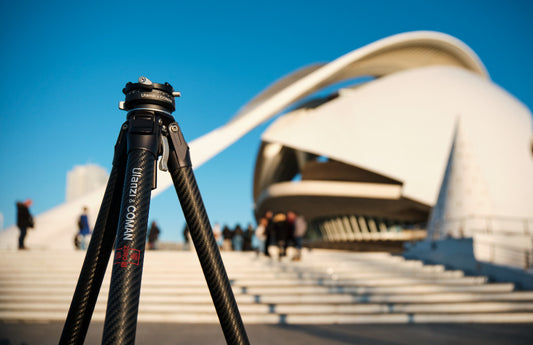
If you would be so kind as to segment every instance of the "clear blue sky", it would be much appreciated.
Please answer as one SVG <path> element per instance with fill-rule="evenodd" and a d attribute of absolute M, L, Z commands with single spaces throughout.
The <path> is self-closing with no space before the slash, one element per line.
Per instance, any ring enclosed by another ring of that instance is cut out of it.
<path fill-rule="evenodd" d="M 66 173 L 76 165 L 90 163 L 101 165 L 110 171 L 114 143 L 126 113 L 117 109 L 125 83 L 144 75 L 156 82 L 168 82 L 183 93 L 174 114 L 189 141 L 225 123 L 251 98 L 275 80 L 309 63 L 330 61 L 350 51 L 389 35 L 416 30 L 436 30 L 457 37 L 471 47 L 485 64 L 493 80 L 533 109 L 533 2 L 528 0 L 364 1 L 158 1 L 19 1 L 0 2 L 0 32 L 1 38 L 0 81 L 0 211 L 4 216 L 4 227 L 14 224 L 15 200 L 30 198 L 34 200 L 33 213 L 38 214 L 64 202 Z M 196 175 L 210 219 L 231 225 L 252 223 L 252 178 L 255 158 L 264 124 L 197 170 Z M 174 190 L 170 189 L 153 200 L 150 215 L 161 223 L 164 240 L 179 240 L 184 223 L 180 206 Z"/>

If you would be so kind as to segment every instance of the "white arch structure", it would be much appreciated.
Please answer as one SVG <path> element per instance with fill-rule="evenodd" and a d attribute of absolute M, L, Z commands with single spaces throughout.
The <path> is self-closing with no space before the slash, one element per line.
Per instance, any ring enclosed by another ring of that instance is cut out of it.
<path fill-rule="evenodd" d="M 487 72 L 476 54 L 462 42 L 448 35 L 435 32 L 420 31 L 396 35 L 375 42 L 346 54 L 327 64 L 320 64 L 301 69 L 275 83 L 245 105 L 237 115 L 226 124 L 190 142 L 191 155 L 195 169 L 222 151 L 258 125 L 277 115 L 292 105 L 317 91 L 337 83 L 363 76 L 371 76 L 377 78 L 373 84 L 389 76 L 400 75 L 404 72 L 412 70 L 432 72 L 431 68 L 449 68 L 449 71 L 464 71 L 470 79 L 480 80 L 491 85 Z M 28 246 L 36 248 L 46 248 L 67 249 L 72 248 L 71 237 L 71 220 L 76 219 L 79 211 L 84 204 L 93 210 L 98 209 L 103 193 L 103 188 L 72 202 L 65 203 L 36 217 L 37 228 L 27 240 Z M 0 234 L 0 247 L 14 247 L 16 243 L 17 229 L 12 227 Z M 155 195 L 173 184 L 168 173 L 158 173 L 158 189 L 152 194 Z M 274 141 L 283 139 L 273 130 L 267 130 L 266 137 Z M 529 113 L 522 105 L 512 105 L 520 114 Z M 448 132 L 450 146 L 453 133 L 454 123 Z M 383 171 L 387 175 L 394 175 L 393 172 Z M 529 132 L 532 125 L 529 120 Z M 401 180 L 403 176 L 396 176 Z"/>

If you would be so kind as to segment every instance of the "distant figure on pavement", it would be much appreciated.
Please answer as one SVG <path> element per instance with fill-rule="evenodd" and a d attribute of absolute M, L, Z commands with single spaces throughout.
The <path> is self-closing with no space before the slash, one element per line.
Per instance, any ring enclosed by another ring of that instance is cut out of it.
<path fill-rule="evenodd" d="M 267 237 L 266 232 L 267 234 L 266 228 L 268 224 L 268 219 L 267 221 L 266 217 L 262 217 L 260 220 L 258 225 L 255 230 L 255 237 L 258 243 L 257 244 L 256 252 L 258 256 L 260 252 L 261 253 L 265 253 L 265 242 Z"/>
<path fill-rule="evenodd" d="M 184 241 L 183 250 L 187 251 L 192 249 L 190 243 L 190 231 L 187 223 L 184 228 L 183 233 Z"/>
<path fill-rule="evenodd" d="M 273 212 L 271 211 L 267 211 L 264 217 L 266 221 L 265 230 L 265 237 L 266 235 L 265 241 L 264 252 L 265 256 L 266 256 L 270 257 L 269 248 L 270 245 L 274 245 L 276 243 L 275 236 L 275 231 L 273 227 L 273 223 L 272 220 L 273 216 Z"/>
<path fill-rule="evenodd" d="M 253 247 L 254 227 L 250 224 L 248 224 L 248 225 L 245 231 L 244 230 L 244 234 L 243 239 L 244 237 L 243 250 L 246 251 L 250 251 L 254 248 Z"/>
<path fill-rule="evenodd" d="M 34 221 L 32 216 L 29 210 L 32 204 L 32 199 L 28 199 L 23 202 L 16 202 L 17 212 L 17 225 L 20 231 L 18 249 L 21 250 L 27 249 L 24 243 L 28 228 L 34 228 Z"/>
<path fill-rule="evenodd" d="M 78 237 L 79 248 L 82 250 L 86 250 L 89 244 L 90 238 L 92 231 L 90 228 L 88 218 L 88 208 L 84 206 L 82 213 L 79 218 L 78 223 L 79 230 Z"/>
<path fill-rule="evenodd" d="M 303 238 L 307 230 L 307 223 L 305 219 L 302 215 L 297 215 L 295 220 L 294 223 L 294 238 L 296 250 L 297 251 L 296 256 L 292 259 L 295 261 L 300 261 L 301 259 L 301 255 L 303 244 Z"/>
<path fill-rule="evenodd" d="M 213 230 L 213 234 L 217 243 L 218 247 L 221 247 L 222 243 L 222 233 L 221 228 L 219 222 L 215 223 L 212 230 Z"/>
<path fill-rule="evenodd" d="M 286 254 L 287 245 L 290 238 L 290 225 L 287 218 L 287 215 L 283 213 L 277 213 L 273 219 L 273 226 L 275 237 L 275 244 L 279 248 L 278 255 L 278 259 L 282 259 Z"/>
<path fill-rule="evenodd" d="M 151 226 L 148 233 L 148 248 L 149 250 L 153 250 L 157 249 L 157 243 L 159 235 L 161 231 L 157 225 L 156 221 L 152 221 Z"/>
<path fill-rule="evenodd" d="M 233 233 L 229 228 L 227 225 L 225 225 L 222 232 L 223 237 L 223 241 L 222 250 L 227 251 L 231 251 L 232 249 L 232 237 Z"/>
<path fill-rule="evenodd" d="M 234 230 L 232 239 L 233 249 L 236 251 L 241 251 L 243 250 L 244 236 L 243 238 L 244 232 L 239 224 L 238 224 Z"/>

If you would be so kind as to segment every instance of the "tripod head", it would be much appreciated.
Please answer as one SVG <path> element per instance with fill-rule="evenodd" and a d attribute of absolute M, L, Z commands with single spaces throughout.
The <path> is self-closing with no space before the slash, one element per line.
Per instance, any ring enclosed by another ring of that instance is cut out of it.
<path fill-rule="evenodd" d="M 137 110 L 150 110 L 159 111 L 170 115 L 175 109 L 175 97 L 180 97 L 180 92 L 176 92 L 169 83 L 161 84 L 157 83 L 153 83 L 147 78 L 142 76 L 138 78 L 138 83 L 134 83 L 128 82 L 123 90 L 125 97 L 125 101 L 119 103 L 119 109 L 128 111 Z"/>
<path fill-rule="evenodd" d="M 133 136 L 128 141 L 128 150 L 139 147 L 148 148 L 156 158 L 161 155 L 160 170 L 168 171 L 167 163 L 169 158 L 169 143 L 167 138 L 168 132 L 177 134 L 169 136 L 173 149 L 176 153 L 178 167 L 191 166 L 188 146 L 178 125 L 171 114 L 175 109 L 175 97 L 180 97 L 180 92 L 175 91 L 169 83 L 162 84 L 154 83 L 142 75 L 136 83 L 128 82 L 123 90 L 126 100 L 119 103 L 119 109 L 128 111 L 128 123 L 124 124 L 124 129 L 129 128 L 128 134 L 143 134 Z M 156 185 L 156 180 L 154 174 L 153 189 Z"/>

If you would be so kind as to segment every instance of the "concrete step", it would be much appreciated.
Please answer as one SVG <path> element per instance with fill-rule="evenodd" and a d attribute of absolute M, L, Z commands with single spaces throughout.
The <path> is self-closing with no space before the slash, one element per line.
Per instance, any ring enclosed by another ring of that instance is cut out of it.
<path fill-rule="evenodd" d="M 314 251 L 306 254 L 302 262 L 272 260 L 249 253 L 222 252 L 222 256 L 243 318 L 247 323 L 377 323 L 436 322 L 531 322 L 533 318 L 533 292 L 527 291 L 516 292 L 512 283 L 489 283 L 485 277 L 467 277 L 460 271 L 446 271 L 442 265 L 424 265 L 419 261 L 411 261 L 384 253 L 348 253 L 325 251 Z M 0 320 L 65 320 L 84 257 L 82 252 L 30 252 L 0 252 L 4 264 L 0 268 Z M 219 322 L 195 252 L 156 252 L 146 252 L 145 258 L 138 320 L 148 322 Z M 108 267 L 92 320 L 104 320 L 112 263 Z"/>
<path fill-rule="evenodd" d="M 248 270 L 241 269 L 237 270 L 232 267 L 229 273 L 233 279 L 252 278 L 262 277 L 263 278 L 288 278 L 311 279 L 329 278 L 334 279 L 371 279 L 401 277 L 456 278 L 464 277 L 463 271 L 426 271 L 422 269 L 405 271 L 397 270 L 377 270 L 366 271 L 356 270 L 336 271 L 329 273 L 325 270 L 312 270 L 311 268 L 291 269 L 291 270 L 279 268 L 271 268 L 267 271 L 263 266 L 256 265 Z M 70 269 L 58 270 L 27 269 L 23 268 L 0 269 L 0 275 L 6 279 L 16 278 L 27 279 L 34 279 L 44 277 L 59 279 L 71 278 L 73 275 L 77 277 L 81 268 L 81 266 Z M 159 270 L 145 268 L 143 274 L 143 278 L 149 279 L 168 278 L 176 278 L 181 279 L 196 278 L 202 275 L 199 267 L 192 270 L 171 269 Z"/>
<path fill-rule="evenodd" d="M 463 286 L 484 284 L 486 281 L 486 277 L 470 277 L 450 278 L 446 277 L 438 278 L 431 277 L 401 278 L 390 278 L 382 277 L 378 278 L 356 279 L 306 278 L 300 278 L 296 277 L 288 278 L 267 278 L 263 277 L 241 278 L 235 279 L 234 275 L 229 277 L 233 287 L 257 287 L 280 286 L 288 287 L 315 286 L 326 286 L 331 287 L 348 286 L 359 287 L 384 286 L 425 285 L 429 284 L 452 285 Z M 27 284 L 31 284 L 49 288 L 64 286 L 72 286 L 73 277 L 49 276 L 34 277 L 28 276 L 26 277 L 2 277 L 3 281 L 0 281 L 0 289 Z M 176 287 L 205 286 L 205 278 L 200 276 L 192 277 L 185 279 L 178 277 L 149 277 L 143 276 L 143 286 L 172 286 Z M 103 282 L 103 286 L 109 285 L 109 278 Z"/>
<path fill-rule="evenodd" d="M 361 287 L 339 286 L 334 287 L 312 286 L 305 286 L 297 288 L 293 287 L 269 287 L 241 288 L 235 287 L 233 290 L 235 295 L 261 296 L 275 298 L 285 298 L 282 296 L 288 296 L 288 298 L 300 298 L 307 295 L 339 295 L 339 294 L 360 296 L 375 295 L 416 295 L 421 296 L 426 294 L 445 293 L 468 293 L 472 294 L 481 293 L 503 293 L 512 292 L 514 285 L 501 283 L 502 284 L 491 284 L 468 286 L 458 286 L 426 285 L 404 286 Z M 50 296 L 59 295 L 72 296 L 76 285 L 56 287 L 22 286 L 0 288 L 0 296 L 12 298 L 31 295 L 44 296 Z M 158 295 L 171 297 L 178 295 L 185 296 L 208 295 L 208 290 L 206 286 L 193 286 L 181 288 L 160 286 L 147 286 L 143 285 L 141 292 L 141 296 L 149 296 Z M 108 286 L 103 286 L 99 295 L 108 295 Z"/>
<path fill-rule="evenodd" d="M 374 303 L 438 303 L 477 302 L 487 302 L 510 301 L 533 302 L 533 291 L 518 291 L 506 293 L 443 293 L 421 294 L 416 293 L 396 295 L 385 294 L 381 295 L 375 294 L 362 295 L 317 293 L 313 294 L 302 294 L 254 295 L 235 293 L 235 297 L 239 303 L 264 303 L 268 304 L 291 303 L 342 303 L 346 304 L 355 303 L 359 304 Z M 163 303 L 211 303 L 211 298 L 207 290 L 203 291 L 190 292 L 186 294 L 147 294 L 141 291 L 141 302 L 158 304 Z M 72 290 L 70 294 L 60 293 L 41 295 L 32 293 L 24 294 L 0 295 L 0 303 L 58 303 L 62 305 L 69 305 L 72 299 Z M 107 294 L 103 290 L 98 299 L 98 303 L 107 303 Z"/>
<path fill-rule="evenodd" d="M 355 304 L 315 303 L 302 304 L 286 303 L 275 304 L 267 303 L 242 303 L 238 306 L 241 313 L 288 314 L 373 314 L 396 313 L 429 313 L 433 314 L 446 313 L 469 313 L 492 312 L 496 313 L 513 312 L 533 312 L 533 302 L 526 303 L 522 302 L 470 302 L 468 303 L 398 304 L 385 303 L 381 304 Z M 174 303 L 164 302 L 158 304 L 141 301 L 138 313 L 167 313 L 171 312 L 194 313 L 215 313 L 214 305 L 208 301 L 201 303 Z M 34 311 L 38 312 L 47 311 L 68 311 L 68 305 L 62 305 L 58 303 L 42 302 L 23 303 L 17 302 L 0 303 L 0 311 Z M 105 312 L 106 304 L 100 303 L 95 306 L 95 312 Z"/>
<path fill-rule="evenodd" d="M 461 314 L 413 314 L 409 313 L 387 314 L 267 314 L 242 313 L 242 318 L 245 324 L 252 324 L 256 323 L 265 324 L 370 324 L 383 323 L 396 324 L 403 323 L 407 324 L 422 323 L 533 323 L 533 313 L 525 312 L 523 313 L 483 313 Z M 194 313 L 170 312 L 168 313 L 138 313 L 138 322 L 179 323 L 220 323 L 215 313 Z M 0 320 L 11 320 L 52 321 L 65 321 L 66 313 L 59 311 L 50 311 L 42 312 L 24 311 L 6 312 L 0 311 Z M 105 321 L 105 312 L 95 312 L 91 321 Z"/>

